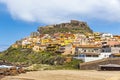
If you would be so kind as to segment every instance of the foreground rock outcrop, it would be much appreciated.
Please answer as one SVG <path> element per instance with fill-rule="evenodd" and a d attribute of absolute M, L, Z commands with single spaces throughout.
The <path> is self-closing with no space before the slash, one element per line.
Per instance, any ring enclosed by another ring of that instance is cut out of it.
<path fill-rule="evenodd" d="M 25 70 L 24 69 L 20 67 L 12 66 L 1 65 L 0 68 L 0 76 L 13 76 L 18 74 L 25 73 Z"/>

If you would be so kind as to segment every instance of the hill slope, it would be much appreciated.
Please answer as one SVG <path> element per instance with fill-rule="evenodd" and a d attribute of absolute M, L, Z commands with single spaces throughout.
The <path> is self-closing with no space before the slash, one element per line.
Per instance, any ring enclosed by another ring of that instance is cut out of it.
<path fill-rule="evenodd" d="M 68 32 L 75 33 L 84 33 L 82 34 L 88 33 L 92 33 L 93 31 L 88 27 L 87 23 L 73 20 L 72 19 L 70 23 L 65 23 L 53 25 L 41 27 L 38 28 L 38 32 L 35 32 L 31 33 L 30 39 L 29 37 L 29 39 L 26 38 L 19 41 L 16 41 L 15 45 L 14 46 L 18 45 L 17 49 L 16 47 L 12 47 L 12 46 L 5 51 L 0 54 L 0 59 L 4 61 L 4 60 L 9 62 L 16 63 L 21 63 L 29 65 L 36 64 L 41 64 L 58 65 L 63 65 L 68 66 L 68 65 L 72 67 L 80 62 L 81 61 L 72 59 L 73 60 L 69 63 L 65 63 L 67 62 L 67 57 L 70 57 L 68 56 L 64 56 L 53 53 L 52 53 L 49 51 L 45 51 L 45 50 L 41 52 L 42 51 L 38 52 L 34 52 L 32 48 L 34 44 L 35 45 L 37 40 L 35 40 L 35 37 L 31 37 L 32 36 L 40 37 L 39 33 L 42 34 L 52 34 L 60 32 L 63 33 L 67 33 L 65 32 L 70 33 Z M 27 45 L 28 46 L 32 46 L 32 47 L 26 47 L 25 48 L 23 47 L 24 45 L 22 45 L 22 40 L 24 44 L 25 42 L 26 42 L 26 44 L 25 47 Z M 27 41 L 29 42 L 27 42 L 25 41 L 29 40 Z M 32 41 L 33 40 L 35 41 Z"/>

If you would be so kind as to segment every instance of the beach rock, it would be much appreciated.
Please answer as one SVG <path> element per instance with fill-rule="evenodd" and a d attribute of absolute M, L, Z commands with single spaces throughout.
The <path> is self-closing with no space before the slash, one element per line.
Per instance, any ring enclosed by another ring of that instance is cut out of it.
<path fill-rule="evenodd" d="M 21 67 L 12 66 L 8 66 L 2 65 L 4 66 L 0 67 L 0 75 L 9 76 L 14 76 L 21 73 L 25 73 L 25 70 Z"/>
<path fill-rule="evenodd" d="M 22 68 L 18 68 L 17 70 L 19 74 L 22 73 L 26 73 L 26 71 Z"/>

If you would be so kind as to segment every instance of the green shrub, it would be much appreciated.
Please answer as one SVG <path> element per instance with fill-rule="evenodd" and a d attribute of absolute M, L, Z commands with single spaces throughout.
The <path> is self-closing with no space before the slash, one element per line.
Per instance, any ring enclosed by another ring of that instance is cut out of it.
<path fill-rule="evenodd" d="M 43 51 L 45 52 L 34 52 L 30 49 L 22 49 L 21 47 L 16 49 L 17 48 L 14 48 L 10 47 L 9 49 L 5 51 L 1 54 L 0 55 L 0 59 L 5 60 L 9 62 L 16 63 L 21 63 L 21 64 L 25 63 L 26 65 L 39 64 L 46 64 L 50 65 L 54 67 L 54 69 L 78 69 L 79 66 L 78 66 L 81 61 L 74 59 L 70 62 L 69 63 L 65 63 L 65 56 L 57 55 L 53 55 L 55 54 L 50 53 Z"/>

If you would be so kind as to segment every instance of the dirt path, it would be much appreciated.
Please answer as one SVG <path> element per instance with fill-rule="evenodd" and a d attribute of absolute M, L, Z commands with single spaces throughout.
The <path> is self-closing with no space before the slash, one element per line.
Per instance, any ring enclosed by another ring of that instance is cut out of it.
<path fill-rule="evenodd" d="M 39 71 L 29 72 L 25 74 L 21 74 L 17 76 L 8 76 L 2 79 L 3 80 L 25 80 L 29 79 L 34 80 L 120 80 L 120 71 L 96 71 L 88 70 L 90 71 L 86 70 L 53 70 L 49 71 Z M 25 78 L 23 79 L 17 79 L 19 78 Z"/>

